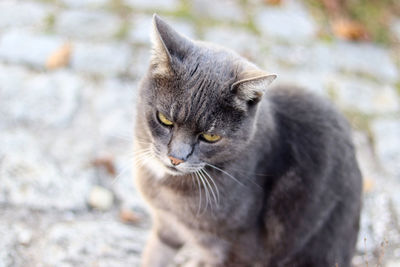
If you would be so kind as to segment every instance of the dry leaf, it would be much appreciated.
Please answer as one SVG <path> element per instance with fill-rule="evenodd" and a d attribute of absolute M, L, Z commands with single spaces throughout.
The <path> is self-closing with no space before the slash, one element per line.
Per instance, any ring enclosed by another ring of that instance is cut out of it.
<path fill-rule="evenodd" d="M 116 174 L 116 169 L 114 165 L 112 157 L 104 156 L 102 157 L 96 158 L 96 159 L 92 161 L 92 165 L 93 165 L 96 167 L 100 167 L 104 168 L 107 172 L 109 174 L 112 176 L 115 176 Z"/>
<path fill-rule="evenodd" d="M 346 19 L 338 19 L 333 21 L 332 26 L 333 33 L 338 37 L 347 40 L 359 41 L 360 40 L 368 40 L 368 34 L 366 29 L 365 26 L 358 22 Z"/>
<path fill-rule="evenodd" d="M 120 218 L 122 222 L 127 223 L 135 224 L 139 222 L 140 220 L 140 218 L 136 213 L 129 209 L 121 209 L 119 215 Z"/>
<path fill-rule="evenodd" d="M 363 192 L 367 193 L 373 191 L 374 187 L 374 181 L 372 179 L 368 178 L 364 178 L 363 183 Z"/>
<path fill-rule="evenodd" d="M 264 0 L 264 3 L 270 5 L 278 5 L 282 4 L 282 1 L 284 0 Z"/>
<path fill-rule="evenodd" d="M 47 60 L 46 63 L 46 68 L 51 70 L 62 67 L 68 65 L 70 58 L 72 50 L 72 46 L 69 42 L 64 44 L 50 55 Z"/>

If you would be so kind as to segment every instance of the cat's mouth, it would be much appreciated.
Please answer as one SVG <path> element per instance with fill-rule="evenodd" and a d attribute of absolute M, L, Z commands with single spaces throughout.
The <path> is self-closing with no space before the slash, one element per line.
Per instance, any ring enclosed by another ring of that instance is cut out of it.
<path fill-rule="evenodd" d="M 184 173 L 176 168 L 176 167 L 165 165 L 167 168 L 169 170 L 179 174 L 184 174 Z"/>

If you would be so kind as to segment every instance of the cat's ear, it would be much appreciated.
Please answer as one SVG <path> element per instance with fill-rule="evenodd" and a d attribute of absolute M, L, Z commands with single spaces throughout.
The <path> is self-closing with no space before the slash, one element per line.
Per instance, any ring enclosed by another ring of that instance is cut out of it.
<path fill-rule="evenodd" d="M 268 74 L 260 70 L 250 70 L 242 72 L 238 76 L 238 80 L 232 84 L 231 89 L 233 93 L 235 93 L 238 99 L 247 103 L 256 103 L 260 101 L 266 88 L 275 80 L 277 76 L 273 74 Z"/>
<path fill-rule="evenodd" d="M 156 14 L 153 14 L 153 30 L 151 38 L 152 42 L 152 53 L 151 62 L 153 67 L 153 71 L 161 74 L 173 70 L 173 64 L 176 64 L 183 59 L 192 45 L 192 42 L 187 38 L 181 35 L 177 32 Z"/>

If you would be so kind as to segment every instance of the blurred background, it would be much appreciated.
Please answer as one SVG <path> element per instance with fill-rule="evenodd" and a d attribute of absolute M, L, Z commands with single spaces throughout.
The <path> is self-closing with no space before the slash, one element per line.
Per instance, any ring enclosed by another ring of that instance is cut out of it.
<path fill-rule="evenodd" d="M 364 204 L 360 235 L 354 265 L 400 267 L 400 0 L 390 0 L 151 0 L 0 0 L 0 267 L 19 266 L 137 266 L 150 224 L 148 213 L 134 187 L 131 171 L 134 151 L 132 147 L 133 118 L 137 86 L 147 67 L 149 56 L 149 37 L 152 13 L 157 12 L 180 32 L 192 38 L 211 41 L 230 47 L 268 71 L 278 74 L 277 84 L 293 84 L 303 86 L 334 101 L 347 117 L 353 126 L 359 161 L 364 177 Z"/>

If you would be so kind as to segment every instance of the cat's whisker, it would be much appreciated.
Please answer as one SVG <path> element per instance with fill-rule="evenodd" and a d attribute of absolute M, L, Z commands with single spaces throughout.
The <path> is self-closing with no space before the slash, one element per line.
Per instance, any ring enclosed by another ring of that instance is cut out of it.
<path fill-rule="evenodd" d="M 144 159 L 148 157 L 149 155 L 150 157 L 152 153 L 151 151 L 147 151 L 142 153 L 141 154 L 135 155 L 133 164 L 136 165 Z"/>
<path fill-rule="evenodd" d="M 215 169 L 220 171 L 225 174 L 232 179 L 238 183 L 243 186 L 246 186 L 242 183 L 236 178 L 227 172 L 211 164 L 207 163 L 207 166 L 209 166 Z"/>
<path fill-rule="evenodd" d="M 209 199 L 210 205 L 211 211 L 213 207 L 212 206 L 212 202 L 211 195 L 214 199 L 215 201 L 215 196 L 213 191 L 208 181 L 202 173 L 200 169 L 199 172 L 198 172 L 203 181 L 204 181 L 205 185 L 206 188 L 209 194 Z M 209 190 L 210 192 L 211 190 L 211 194 L 210 194 Z"/>
<path fill-rule="evenodd" d="M 137 156 L 133 158 L 133 165 L 136 166 L 138 162 L 138 161 L 152 153 L 151 152 L 148 148 L 148 151 L 144 151 L 141 153 L 134 155 Z M 127 164 L 126 164 L 115 178 L 113 179 L 112 184 L 113 185 L 117 182 L 122 175 L 130 168 L 131 168 L 131 163 Z"/>
<path fill-rule="evenodd" d="M 119 138 L 120 139 L 126 141 L 132 142 L 133 140 L 133 134 L 134 133 L 125 135 L 121 133 L 117 134 L 119 133 L 115 134 L 116 133 L 112 134 L 111 133 L 111 137 Z"/>
<path fill-rule="evenodd" d="M 203 171 L 203 170 L 198 171 L 201 173 L 204 178 L 204 179 L 206 182 L 211 192 L 216 206 L 218 207 L 219 203 L 219 201 L 215 193 L 213 188 L 210 183 L 209 180 L 206 175 Z M 215 186 L 215 183 L 214 184 Z"/>
<path fill-rule="evenodd" d="M 127 166 L 126 164 L 115 178 L 114 177 L 111 183 L 111 185 L 114 185 L 125 172 L 131 167 L 130 164 L 127 164 Z"/>
<path fill-rule="evenodd" d="M 196 180 L 197 185 L 199 190 L 199 203 L 196 215 L 197 217 L 200 213 L 201 207 L 202 198 L 201 187 L 199 182 L 197 176 L 193 176 L 193 173 L 190 173 L 190 174 L 192 178 L 193 181 L 193 179 Z"/>
<path fill-rule="evenodd" d="M 210 201 L 210 197 L 208 189 L 205 182 L 204 181 L 204 180 L 198 171 L 196 173 L 198 176 L 200 180 L 203 185 L 204 191 L 205 191 L 206 203 L 205 210 L 207 210 L 208 204 Z M 211 203 L 210 204 L 211 206 Z"/>
<path fill-rule="evenodd" d="M 218 206 L 220 202 L 220 193 L 217 185 L 214 180 L 208 172 L 204 169 L 200 170 L 207 176 L 208 176 L 211 181 L 213 184 L 217 192 L 218 205 L 217 203 Z"/>

